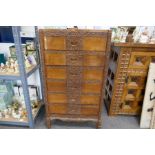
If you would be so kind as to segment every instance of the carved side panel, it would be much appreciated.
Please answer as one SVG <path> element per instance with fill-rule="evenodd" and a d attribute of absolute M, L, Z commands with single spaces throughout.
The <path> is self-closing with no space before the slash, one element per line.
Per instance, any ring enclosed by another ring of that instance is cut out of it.
<path fill-rule="evenodd" d="M 121 51 L 118 64 L 118 69 L 116 74 L 116 78 L 115 78 L 116 80 L 113 92 L 112 101 L 111 100 L 110 114 L 118 114 L 120 111 L 122 104 L 122 95 L 124 91 L 124 88 L 126 80 L 128 68 L 130 60 L 131 53 L 131 49 L 129 48 L 122 48 Z"/>

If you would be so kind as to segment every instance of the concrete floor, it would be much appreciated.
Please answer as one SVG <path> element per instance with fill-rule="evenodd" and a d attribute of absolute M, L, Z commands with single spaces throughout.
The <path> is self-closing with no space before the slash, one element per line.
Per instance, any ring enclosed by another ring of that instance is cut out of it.
<path fill-rule="evenodd" d="M 105 129 L 139 129 L 139 117 L 133 116 L 125 116 L 123 115 L 111 117 L 113 116 L 108 117 L 107 112 L 105 107 L 103 107 L 102 120 L 102 128 Z M 91 122 L 84 122 L 80 123 L 70 122 L 65 122 L 58 120 L 52 122 L 52 128 L 55 129 L 94 129 L 95 127 L 95 123 Z M 36 129 L 46 129 L 45 120 L 45 112 L 44 108 L 42 108 L 36 121 L 35 128 Z M 0 126 L 0 129 L 27 129 L 27 127 L 11 126 Z"/>

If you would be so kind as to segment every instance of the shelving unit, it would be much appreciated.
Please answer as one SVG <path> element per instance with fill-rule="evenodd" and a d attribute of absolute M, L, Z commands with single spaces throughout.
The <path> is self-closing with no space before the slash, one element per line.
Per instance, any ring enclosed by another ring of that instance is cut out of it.
<path fill-rule="evenodd" d="M 140 115 L 142 107 L 145 90 L 146 79 L 150 62 L 155 62 L 155 45 L 153 44 L 131 43 L 113 43 L 111 46 L 110 58 L 107 77 L 106 82 L 104 100 L 106 106 L 109 112 L 109 115 Z"/>
<path fill-rule="evenodd" d="M 28 86 L 28 77 L 32 75 L 35 71 L 39 70 L 40 75 L 41 73 L 40 62 L 40 58 L 38 40 L 38 30 L 36 26 L 35 29 L 35 33 L 36 35 L 34 39 L 36 47 L 36 52 L 38 60 L 38 64 L 35 66 L 30 67 L 32 68 L 26 69 L 25 70 L 24 55 L 22 51 L 22 47 L 20 31 L 20 27 L 18 26 L 13 26 L 12 29 L 13 35 L 16 51 L 17 59 L 19 67 L 19 74 L 15 74 L 11 75 L 7 73 L 0 73 L 0 79 L 11 80 L 20 80 L 22 85 L 24 98 L 28 117 L 22 120 L 20 120 L 13 118 L 5 118 L 1 119 L 0 117 L 0 125 L 12 125 L 23 126 L 27 126 L 31 128 L 34 128 L 34 123 L 37 116 L 42 106 L 43 100 L 43 98 L 40 102 L 40 105 L 36 108 L 34 114 L 32 111 L 31 103 L 30 98 Z M 42 79 L 41 81 L 41 88 L 42 86 Z"/>

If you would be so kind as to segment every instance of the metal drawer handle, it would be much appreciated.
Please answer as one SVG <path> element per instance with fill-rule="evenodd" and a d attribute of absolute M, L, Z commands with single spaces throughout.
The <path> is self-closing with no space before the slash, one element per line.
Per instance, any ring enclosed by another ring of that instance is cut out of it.
<path fill-rule="evenodd" d="M 75 58 L 72 58 L 69 60 L 73 61 L 77 61 L 79 59 Z"/>
<path fill-rule="evenodd" d="M 71 46 L 77 46 L 78 42 L 76 41 L 71 41 Z"/>
<path fill-rule="evenodd" d="M 78 73 L 74 73 L 72 72 L 69 74 L 74 75 L 78 75 Z"/>

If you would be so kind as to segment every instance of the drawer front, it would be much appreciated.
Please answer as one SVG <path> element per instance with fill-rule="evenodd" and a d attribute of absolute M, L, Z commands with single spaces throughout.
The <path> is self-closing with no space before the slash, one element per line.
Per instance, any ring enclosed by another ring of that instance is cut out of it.
<path fill-rule="evenodd" d="M 46 67 L 46 77 L 52 79 L 66 79 L 67 75 L 66 72 L 66 68 L 65 67 L 63 68 L 58 68 L 50 67 Z"/>
<path fill-rule="evenodd" d="M 47 91 L 50 92 L 66 92 L 66 81 L 57 81 L 47 80 Z"/>
<path fill-rule="evenodd" d="M 87 54 L 84 52 L 80 51 L 80 52 L 78 51 L 74 52 L 70 51 L 64 52 L 49 52 L 45 51 L 45 65 L 60 65 L 77 66 L 104 66 L 104 62 L 105 56 L 100 54 Z"/>
<path fill-rule="evenodd" d="M 94 105 L 98 105 L 100 102 L 100 96 L 98 95 L 81 95 L 81 104 L 87 104 Z"/>
<path fill-rule="evenodd" d="M 66 38 L 62 36 L 44 36 L 44 49 L 47 50 L 66 50 Z"/>
<path fill-rule="evenodd" d="M 82 86 L 82 93 L 100 93 L 102 88 L 102 84 L 100 83 L 83 83 Z"/>
<path fill-rule="evenodd" d="M 91 68 L 87 69 L 83 69 L 83 79 L 86 80 L 97 80 L 102 81 L 103 79 L 102 80 L 103 76 L 103 69 L 94 68 L 90 69 Z"/>
<path fill-rule="evenodd" d="M 64 53 L 58 53 L 46 52 L 45 50 L 45 65 L 66 65 L 66 54 Z"/>
<path fill-rule="evenodd" d="M 48 101 L 49 105 L 50 103 L 54 103 L 65 104 L 67 103 L 67 95 L 65 94 L 57 94 L 53 93 L 52 95 L 52 93 L 48 93 Z"/>
<path fill-rule="evenodd" d="M 103 75 L 103 69 L 101 68 L 93 68 L 95 67 L 89 68 L 72 67 L 59 67 L 61 68 L 55 67 L 57 68 L 53 67 L 46 67 L 46 77 L 52 79 L 67 79 L 67 77 L 69 81 L 72 80 L 76 80 L 76 81 L 81 79 L 86 80 L 95 80 L 102 81 Z"/>
<path fill-rule="evenodd" d="M 104 55 L 86 55 L 86 53 L 83 57 L 83 66 L 104 66 L 104 61 L 105 63 L 104 58 L 105 58 Z"/>
<path fill-rule="evenodd" d="M 91 31 L 88 30 L 87 32 L 82 30 L 77 30 L 79 29 L 71 31 L 69 30 L 48 30 L 43 31 L 42 35 L 43 39 L 43 46 L 45 50 L 76 50 L 95 51 L 99 51 L 101 52 L 106 51 L 107 45 L 107 38 L 108 34 L 107 32 Z"/>
<path fill-rule="evenodd" d="M 67 105 L 55 104 L 53 104 L 49 106 L 49 109 L 50 113 L 55 114 L 65 114 L 63 115 L 67 114 L 74 115 L 80 115 L 78 116 L 83 115 L 98 115 L 99 111 L 99 107 L 97 106 L 90 106 L 84 105 L 80 106 L 76 105 L 77 106 L 72 106 L 68 107 Z"/>
<path fill-rule="evenodd" d="M 53 105 L 49 105 L 49 109 L 50 113 L 55 114 L 67 114 L 68 109 L 67 111 L 67 105 L 63 104 L 65 105 L 57 104 L 51 104 Z"/>
<path fill-rule="evenodd" d="M 102 52 L 106 50 L 107 37 L 105 36 L 106 37 L 92 36 L 94 37 L 90 36 L 91 37 L 87 36 L 89 37 L 85 36 L 87 37 L 83 37 L 83 41 L 82 42 L 83 46 L 83 50 L 90 51 L 101 51 Z"/>
<path fill-rule="evenodd" d="M 81 105 L 80 114 L 83 115 L 98 115 L 99 113 L 99 106 L 91 106 L 83 105 L 82 107 Z"/>

